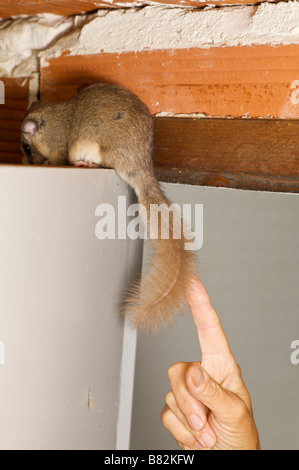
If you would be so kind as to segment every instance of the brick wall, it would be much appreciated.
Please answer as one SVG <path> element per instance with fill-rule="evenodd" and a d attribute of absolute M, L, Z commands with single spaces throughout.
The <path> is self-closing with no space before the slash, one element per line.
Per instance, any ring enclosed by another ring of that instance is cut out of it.
<path fill-rule="evenodd" d="M 82 1 L 73 2 L 21 1 L 0 2 L 0 16 L 7 17 L 13 14 L 47 12 L 66 15 L 88 11 L 94 11 L 85 17 L 79 16 L 63 33 L 57 28 L 46 47 L 39 48 L 35 37 L 31 36 L 32 71 L 22 43 L 20 65 L 14 68 L 10 76 L 4 70 L 0 75 L 6 84 L 6 104 L 0 106 L 0 162 L 13 163 L 22 161 L 19 150 L 19 127 L 29 99 L 29 89 L 46 101 L 61 101 L 71 98 L 81 84 L 102 81 L 112 82 L 126 87 L 134 92 L 147 104 L 154 116 L 188 116 L 231 119 L 236 118 L 281 119 L 296 120 L 299 116 L 299 5 L 293 2 L 273 4 L 263 3 L 257 6 L 245 5 L 243 1 L 235 2 L 238 6 L 225 7 L 225 2 L 215 2 L 223 8 L 198 9 L 182 7 L 182 3 L 171 0 L 163 3 L 178 5 L 177 9 L 153 6 L 139 9 L 127 5 L 126 11 L 121 9 L 121 2 L 109 3 L 109 9 L 98 16 L 94 13 L 95 5 L 102 8 L 106 6 L 105 2 Z M 288 170 L 293 180 L 299 173 L 299 155 L 293 154 Z M 237 145 L 252 151 L 254 143 L 248 140 Z M 27 20 L 29 29 L 42 20 L 34 17 Z M 215 125 L 211 125 L 210 133 L 205 136 L 214 143 Z M 297 132 L 297 128 L 292 127 L 290 134 L 293 139 Z M 186 134 L 195 139 L 186 123 Z M 264 177 L 269 174 L 269 169 L 264 164 Z M 262 145 L 271 145 L 271 136 Z M 203 6 L 202 2 L 192 2 L 193 6 Z M 211 158 L 216 152 L 210 146 Z M 173 169 L 178 162 L 173 161 L 170 165 Z M 61 18 L 59 22 L 71 20 Z M 227 153 L 234 150 L 227 147 Z M 245 151 L 242 158 L 248 158 Z M 162 141 L 164 136 L 158 132 Z"/>

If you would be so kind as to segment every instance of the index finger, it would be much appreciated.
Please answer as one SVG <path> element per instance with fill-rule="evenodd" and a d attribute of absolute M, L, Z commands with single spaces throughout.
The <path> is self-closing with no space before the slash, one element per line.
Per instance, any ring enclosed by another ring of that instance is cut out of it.
<path fill-rule="evenodd" d="M 212 306 L 208 295 L 203 285 L 199 279 L 194 277 L 191 281 L 186 292 L 186 300 L 191 311 L 197 330 L 202 353 L 202 356 L 207 355 L 229 355 L 234 360 L 225 334 L 222 328 L 218 315 Z"/>

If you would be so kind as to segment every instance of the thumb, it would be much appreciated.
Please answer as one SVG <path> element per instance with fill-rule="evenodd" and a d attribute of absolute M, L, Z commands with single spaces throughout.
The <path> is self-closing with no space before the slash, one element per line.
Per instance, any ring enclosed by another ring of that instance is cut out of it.
<path fill-rule="evenodd" d="M 222 420 L 231 421 L 232 417 L 232 409 L 236 409 L 236 402 L 239 402 L 239 398 L 233 393 L 225 389 L 220 385 L 198 364 L 196 364 L 189 368 L 186 375 L 186 381 L 189 392 L 199 401 L 209 409 L 212 411 L 215 416 Z"/>

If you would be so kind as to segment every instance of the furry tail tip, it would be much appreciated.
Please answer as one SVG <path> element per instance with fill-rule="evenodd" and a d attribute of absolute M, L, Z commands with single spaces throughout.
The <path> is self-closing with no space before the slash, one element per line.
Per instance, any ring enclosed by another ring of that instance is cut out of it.
<path fill-rule="evenodd" d="M 180 313 L 184 310 L 185 304 L 184 294 L 191 279 L 194 275 L 196 271 L 196 265 L 194 252 L 188 251 L 184 251 L 178 267 L 178 263 L 168 264 L 159 258 L 159 263 L 154 262 L 140 283 L 135 284 L 127 296 L 124 309 L 124 314 L 130 316 L 132 326 L 143 332 L 150 332 L 155 334 L 172 323 L 174 319 L 174 313 Z"/>

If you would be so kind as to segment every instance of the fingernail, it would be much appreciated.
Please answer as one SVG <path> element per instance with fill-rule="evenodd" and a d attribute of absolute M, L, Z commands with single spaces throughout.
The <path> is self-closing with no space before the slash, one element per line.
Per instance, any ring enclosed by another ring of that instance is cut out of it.
<path fill-rule="evenodd" d="M 212 448 L 215 444 L 216 441 L 214 436 L 209 433 L 210 432 L 204 431 L 203 431 L 198 441 L 200 444 L 201 445 L 206 448 Z"/>
<path fill-rule="evenodd" d="M 201 419 L 198 415 L 194 414 L 189 417 L 189 424 L 194 431 L 198 431 L 203 427 L 203 423 Z"/>
<path fill-rule="evenodd" d="M 199 387 L 204 381 L 204 376 L 202 372 L 199 368 L 196 368 L 192 374 L 191 377 L 191 379 L 195 387 Z"/>

